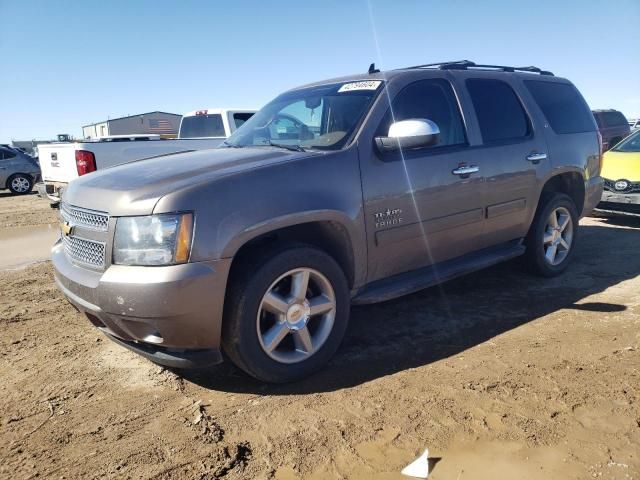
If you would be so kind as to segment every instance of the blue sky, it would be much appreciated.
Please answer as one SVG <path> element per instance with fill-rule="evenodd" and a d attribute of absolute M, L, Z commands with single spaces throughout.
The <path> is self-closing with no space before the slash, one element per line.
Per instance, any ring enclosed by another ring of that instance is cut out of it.
<path fill-rule="evenodd" d="M 617 108 L 630 117 L 640 116 L 640 0 L 558 0 L 504 1 L 412 0 L 290 1 L 92 1 L 0 0 L 0 52 L 4 73 L 0 78 L 0 143 L 15 139 L 49 138 L 60 132 L 81 136 L 81 125 L 119 116 L 157 110 L 179 113 L 204 107 L 259 107 L 284 90 L 310 81 L 362 71 L 373 61 L 383 69 L 444 60 L 469 59 L 477 62 L 516 65 L 536 65 L 573 80 L 593 108 Z"/>

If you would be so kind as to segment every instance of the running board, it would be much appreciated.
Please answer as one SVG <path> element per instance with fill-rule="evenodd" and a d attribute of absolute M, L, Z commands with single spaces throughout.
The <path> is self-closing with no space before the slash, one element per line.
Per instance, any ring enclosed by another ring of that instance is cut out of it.
<path fill-rule="evenodd" d="M 525 248 L 521 240 L 517 240 L 479 251 L 431 266 L 398 275 L 374 282 L 362 288 L 352 299 L 352 304 L 359 305 L 376 303 L 389 300 L 412 293 L 447 281 L 462 275 L 483 269 L 490 266 L 509 260 L 524 254 Z"/>

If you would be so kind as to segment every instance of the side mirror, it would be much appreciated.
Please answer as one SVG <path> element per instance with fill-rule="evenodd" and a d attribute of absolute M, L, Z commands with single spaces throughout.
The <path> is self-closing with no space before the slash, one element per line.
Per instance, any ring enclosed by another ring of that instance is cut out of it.
<path fill-rule="evenodd" d="M 436 123 L 427 119 L 410 119 L 393 123 L 389 129 L 388 136 L 384 137 L 375 137 L 375 143 L 378 149 L 382 153 L 387 153 L 396 152 L 402 149 L 410 149 L 427 147 L 435 145 L 439 142 L 440 130 Z"/>

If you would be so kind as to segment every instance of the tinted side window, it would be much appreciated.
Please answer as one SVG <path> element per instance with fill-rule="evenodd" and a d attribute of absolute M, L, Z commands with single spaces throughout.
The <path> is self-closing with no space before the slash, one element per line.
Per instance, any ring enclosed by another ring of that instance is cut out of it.
<path fill-rule="evenodd" d="M 15 157 L 16 155 L 15 153 L 8 150 L 3 149 L 1 150 L 0 151 L 0 159 L 10 159 Z"/>
<path fill-rule="evenodd" d="M 525 85 L 544 114 L 551 127 L 556 134 L 567 134 L 594 131 L 593 116 L 576 88 L 570 84 L 531 80 L 526 80 Z M 600 124 L 600 115 L 594 116 Z"/>
<path fill-rule="evenodd" d="M 484 142 L 500 141 L 520 138 L 528 136 L 531 130 L 529 120 L 518 98 L 512 88 L 504 81 L 489 79 L 468 79 L 466 83 L 479 123 L 482 136 Z"/>
<path fill-rule="evenodd" d="M 605 125 L 610 127 L 613 126 L 619 126 L 626 125 L 627 121 L 625 117 L 619 112 L 604 112 L 604 119 Z"/>
<path fill-rule="evenodd" d="M 452 145 L 457 145 L 466 143 L 465 131 L 458 105 L 451 86 L 447 81 L 438 79 L 416 81 L 405 87 L 393 100 L 392 107 L 383 120 L 378 130 L 378 135 L 387 135 L 391 122 L 412 119 L 428 119 L 436 123 L 440 130 L 440 142 L 434 147 Z"/>
<path fill-rule="evenodd" d="M 603 127 L 602 118 L 600 113 L 594 113 L 593 115 L 596 121 L 598 128 L 602 128 Z M 547 119 L 548 121 L 548 118 Z"/>
<path fill-rule="evenodd" d="M 238 128 L 248 120 L 254 114 L 252 113 L 234 113 L 233 116 L 234 121 L 236 128 Z"/>

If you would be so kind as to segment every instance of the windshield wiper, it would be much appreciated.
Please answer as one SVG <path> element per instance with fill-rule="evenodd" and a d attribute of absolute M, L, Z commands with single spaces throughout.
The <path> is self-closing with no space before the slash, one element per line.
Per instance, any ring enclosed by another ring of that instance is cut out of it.
<path fill-rule="evenodd" d="M 242 146 L 237 144 L 233 144 L 225 140 L 221 143 L 231 148 L 242 148 Z"/>
<path fill-rule="evenodd" d="M 272 146 L 273 147 L 285 149 L 291 151 L 304 152 L 306 151 L 302 146 L 295 144 L 294 145 L 284 144 L 275 143 L 270 140 L 268 140 L 268 145 Z"/>

